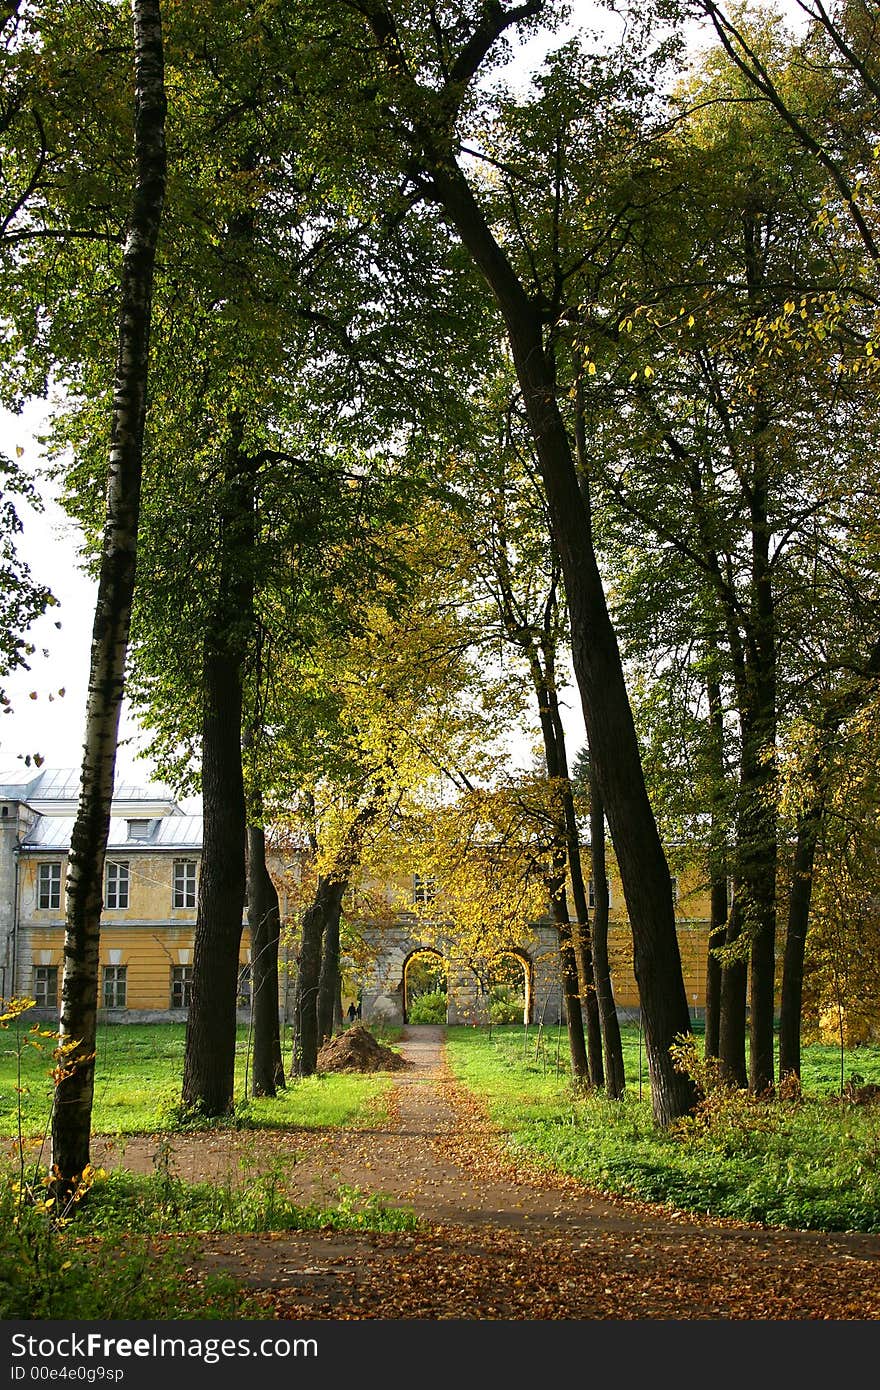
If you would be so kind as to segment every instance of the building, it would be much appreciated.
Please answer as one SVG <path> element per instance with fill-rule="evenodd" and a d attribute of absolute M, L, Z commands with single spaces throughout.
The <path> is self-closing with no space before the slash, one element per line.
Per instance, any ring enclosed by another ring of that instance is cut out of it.
<path fill-rule="evenodd" d="M 134 1022 L 185 1019 L 189 1002 L 202 835 L 202 817 L 185 815 L 167 788 L 116 783 L 104 872 L 104 906 L 101 931 L 99 1019 Z M 64 890 L 70 839 L 78 804 L 79 771 L 31 768 L 20 761 L 11 769 L 0 769 L 0 997 L 31 996 L 45 1016 L 57 1015 L 63 966 Z M 425 883 L 416 874 L 407 885 L 412 911 L 396 906 L 382 927 L 363 922 L 363 936 L 372 940 L 371 961 L 354 983 L 363 996 L 365 1019 L 382 1014 L 391 1022 L 403 1021 L 406 965 L 423 950 L 436 950 L 436 940 L 421 942 L 419 910 L 426 901 Z M 696 1016 L 704 1007 L 709 898 L 697 870 L 688 870 L 672 883 L 688 1001 Z M 522 941 L 512 942 L 510 954 L 522 961 L 529 1020 L 555 1021 L 561 1012 L 553 928 L 541 923 L 524 926 Z M 619 880 L 612 868 L 609 945 L 616 1002 L 623 1017 L 635 1017 L 639 1000 L 632 970 L 632 948 Z M 482 1021 L 480 990 L 450 940 L 447 956 L 451 1021 Z M 244 924 L 240 960 L 240 1008 L 249 1006 L 249 935 Z M 295 965 L 282 949 L 281 996 L 285 1014 L 289 1014 L 289 987 Z M 400 902 L 400 893 L 388 891 L 388 902 Z M 284 886 L 280 879 L 283 917 L 285 913 Z"/>
<path fill-rule="evenodd" d="M 117 783 L 114 792 L 105 867 L 100 956 L 100 1017 L 130 1021 L 185 1018 L 189 1001 L 202 834 L 201 817 L 186 816 L 166 787 Z M 78 803 L 80 773 L 19 767 L 0 771 L 0 994 L 32 997 L 46 1013 L 58 1012 L 63 962 L 64 888 L 70 839 Z M 243 943 L 242 984 L 247 989 L 246 938 Z"/>

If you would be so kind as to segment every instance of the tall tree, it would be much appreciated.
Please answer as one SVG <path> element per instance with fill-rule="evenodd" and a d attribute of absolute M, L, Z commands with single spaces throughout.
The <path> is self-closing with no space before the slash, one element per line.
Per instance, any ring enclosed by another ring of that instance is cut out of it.
<path fill-rule="evenodd" d="M 548 10 L 543 0 L 535 0 L 507 9 L 492 4 L 475 12 L 462 4 L 447 18 L 436 17 L 430 33 L 407 5 L 375 0 L 350 0 L 343 7 L 361 16 L 375 53 L 369 84 L 379 83 L 380 100 L 416 193 L 438 205 L 490 288 L 503 321 L 538 459 L 564 578 L 570 615 L 573 659 L 588 735 L 620 868 L 633 934 L 635 971 L 641 998 L 655 1118 L 663 1125 L 691 1109 L 697 1096 L 692 1080 L 674 1069 L 669 1050 L 675 1037 L 690 1030 L 666 861 L 647 793 L 618 645 L 610 618 L 566 427 L 557 401 L 555 365 L 544 335 L 560 308 L 522 278 L 490 224 L 460 155 L 471 86 L 506 32 Z"/>
<path fill-rule="evenodd" d="M 80 804 L 72 831 L 66 894 L 66 916 L 60 1033 L 62 1045 L 75 1044 L 69 1053 L 70 1066 L 56 1088 L 52 1119 L 52 1163 L 61 1183 L 70 1184 L 89 1163 L 98 983 L 98 956 L 104 856 L 107 842 L 135 574 L 151 321 L 153 275 L 166 180 L 163 41 L 159 0 L 133 0 L 135 63 L 135 180 L 120 279 L 120 317 L 106 501 L 106 520 L 92 643 Z"/>

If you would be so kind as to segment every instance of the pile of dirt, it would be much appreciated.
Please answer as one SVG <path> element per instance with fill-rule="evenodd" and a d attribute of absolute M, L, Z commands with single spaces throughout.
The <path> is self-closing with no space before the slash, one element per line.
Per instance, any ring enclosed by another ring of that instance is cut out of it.
<path fill-rule="evenodd" d="M 322 1045 L 317 1058 L 317 1068 L 319 1072 L 366 1072 L 402 1070 L 413 1065 L 400 1055 L 377 1041 L 363 1024 L 355 1024 Z"/>

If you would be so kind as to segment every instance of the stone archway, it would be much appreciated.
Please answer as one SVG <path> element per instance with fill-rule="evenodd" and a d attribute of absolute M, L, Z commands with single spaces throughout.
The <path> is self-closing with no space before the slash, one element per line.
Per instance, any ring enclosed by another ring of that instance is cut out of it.
<path fill-rule="evenodd" d="M 434 936 L 430 939 L 421 939 L 415 918 L 400 918 L 390 924 L 363 924 L 361 934 L 370 956 L 370 963 L 362 970 L 358 982 L 361 992 L 363 1022 L 381 1021 L 391 1026 L 403 1026 L 405 995 L 404 973 L 407 960 L 421 951 L 432 951 L 445 960 L 447 975 L 447 1020 L 448 1024 L 485 1025 L 489 1023 L 489 996 L 485 988 L 485 981 L 457 949 L 453 937 Z M 537 923 L 524 928 L 521 939 L 512 942 L 501 954 L 511 953 L 520 961 L 526 974 L 528 1022 L 562 1022 L 564 1015 L 560 979 L 558 934 L 552 924 Z"/>
<path fill-rule="evenodd" d="M 448 992 L 449 986 L 448 967 L 443 953 L 435 947 L 423 946 L 416 946 L 404 959 L 402 969 L 402 999 L 403 1021 L 405 1025 L 411 1021 L 410 1012 L 413 996 L 410 981 L 413 964 L 421 958 L 431 958 L 442 966 L 442 971 L 446 981 L 447 1005 L 447 1017 L 448 1015 Z"/>

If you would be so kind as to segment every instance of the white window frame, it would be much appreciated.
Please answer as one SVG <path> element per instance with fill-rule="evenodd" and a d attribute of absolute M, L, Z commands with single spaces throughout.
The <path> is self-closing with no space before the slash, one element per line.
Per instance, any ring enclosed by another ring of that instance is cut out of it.
<path fill-rule="evenodd" d="M 105 896 L 105 907 L 109 910 L 121 910 L 128 909 L 130 905 L 130 862 L 109 860 L 106 865 Z"/>
<path fill-rule="evenodd" d="M 58 1009 L 58 995 L 59 969 L 57 965 L 34 965 L 33 970 L 33 992 L 36 1006 L 40 1008 Z M 54 987 L 51 999 L 48 994 L 47 987 L 51 980 Z"/>
<path fill-rule="evenodd" d="M 197 868 L 196 861 L 191 859 L 175 859 L 173 865 L 173 881 L 172 904 L 175 909 L 195 908 L 197 903 Z"/>
<path fill-rule="evenodd" d="M 42 861 L 38 867 L 37 896 L 37 905 L 39 910 L 59 910 L 61 902 L 61 888 L 62 866 L 60 861 Z"/>
<path fill-rule="evenodd" d="M 106 1009 L 123 1008 L 127 1007 L 127 964 L 110 964 L 103 967 L 102 984 L 102 993 L 103 1007 Z M 108 1001 L 108 991 L 112 996 Z"/>

